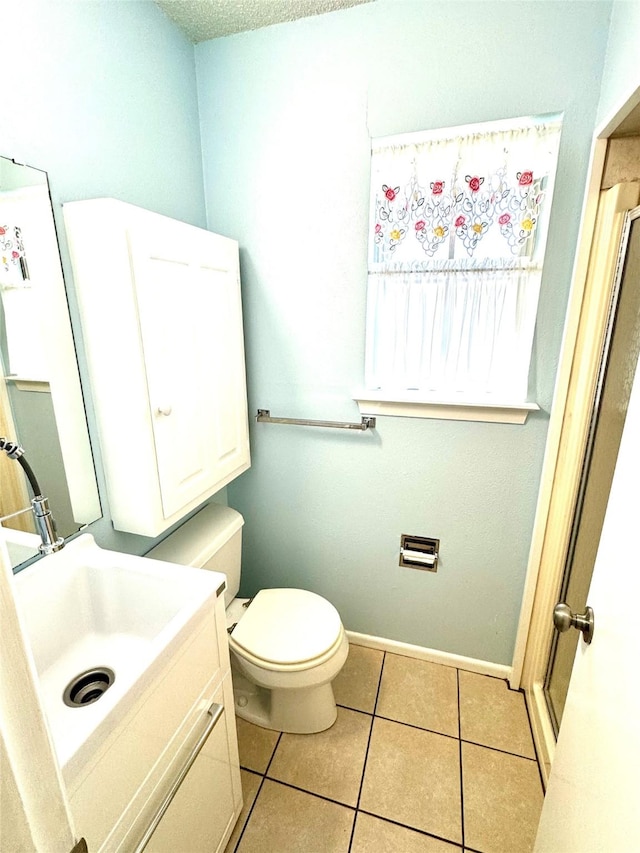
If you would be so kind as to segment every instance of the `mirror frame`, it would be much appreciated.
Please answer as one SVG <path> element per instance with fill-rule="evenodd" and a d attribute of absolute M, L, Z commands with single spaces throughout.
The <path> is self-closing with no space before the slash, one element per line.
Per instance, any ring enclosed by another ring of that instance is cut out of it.
<path fill-rule="evenodd" d="M 0 158 L 18 167 L 28 168 L 42 175 L 42 194 L 50 213 L 50 233 L 46 233 L 46 239 L 51 248 L 52 264 L 51 274 L 42 288 L 38 300 L 43 320 L 41 325 L 44 336 L 44 349 L 47 354 L 48 380 L 74 520 L 80 529 L 102 517 L 102 512 L 83 394 L 60 251 L 47 172 L 4 156 Z M 50 508 L 55 518 L 55 505 Z M 19 440 L 19 436 L 9 436 L 15 440 Z M 58 262 L 52 262 L 54 254 Z M 24 455 L 28 459 L 28 447 Z"/>

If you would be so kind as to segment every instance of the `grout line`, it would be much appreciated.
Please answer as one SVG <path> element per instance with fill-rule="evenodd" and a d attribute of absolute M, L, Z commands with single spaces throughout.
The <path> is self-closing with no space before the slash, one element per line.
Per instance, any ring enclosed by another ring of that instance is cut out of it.
<path fill-rule="evenodd" d="M 454 846 L 462 849 L 462 843 L 435 834 L 400 822 L 391 818 L 374 813 L 360 808 L 358 812 L 378 819 L 382 821 L 411 831 L 419 834 L 425 837 L 442 841 Z M 469 848 L 465 848 L 465 853 L 467 850 L 471 853 L 477 853 Z"/>
<path fill-rule="evenodd" d="M 262 776 L 254 771 L 248 771 L 256 775 L 261 776 L 262 781 L 250 810 L 248 814 L 241 834 L 238 839 L 237 846 L 239 844 L 254 808 L 263 785 L 265 781 L 270 781 L 278 785 L 289 788 L 349 810 L 354 813 L 354 829 L 355 827 L 355 819 L 358 813 L 362 813 L 399 827 L 407 829 L 426 837 L 440 840 L 453 845 L 462 846 L 457 842 L 452 840 L 421 829 L 417 827 L 402 823 L 393 819 L 364 809 L 360 809 L 348 804 L 309 790 L 272 777 Z M 472 853 L 471 849 L 467 848 Z"/>
<path fill-rule="evenodd" d="M 375 713 L 377 706 L 382 680 L 386 656 L 386 652 L 383 652 L 382 664 L 381 666 L 373 709 L 371 716 L 371 724 L 364 759 L 362 772 L 356 805 L 356 811 L 354 817 L 353 825 L 348 850 L 351 851 L 355 831 L 357 816 L 357 812 L 359 808 L 370 745 L 375 717 Z"/>
<path fill-rule="evenodd" d="M 381 665 L 377 689 L 374 703 L 373 712 L 372 712 L 375 717 L 376 713 L 379 697 L 386 660 L 387 652 L 383 652 L 382 664 Z"/>
<path fill-rule="evenodd" d="M 356 807 L 353 805 L 337 800 L 325 795 L 318 793 L 283 780 L 272 777 L 263 777 L 267 780 L 291 789 L 301 792 L 330 803 L 352 811 L 355 813 Z"/>
<path fill-rule="evenodd" d="M 460 684 L 460 671 L 459 668 L 456 672 L 457 698 L 457 707 L 458 729 L 458 739 L 462 741 L 461 724 L 461 701 L 460 697 L 461 693 Z"/>
<path fill-rule="evenodd" d="M 533 762 L 537 764 L 537 758 L 534 756 L 533 758 L 493 746 L 467 739 L 461 739 L 461 743 L 466 743 L 473 745 L 499 753 L 527 761 Z"/>
<path fill-rule="evenodd" d="M 276 744 L 264 773 L 262 774 L 248 768 L 241 768 L 246 770 L 262 777 L 261 781 L 250 809 L 247 815 L 241 832 L 238 837 L 234 851 L 238 850 L 243 836 L 248 825 L 261 792 L 266 778 L 266 774 L 273 760 L 276 751 L 282 737 L 283 732 L 280 732 Z"/>
<path fill-rule="evenodd" d="M 252 815 L 265 781 L 265 777 L 261 775 L 261 781 L 252 804 L 246 816 L 244 824 L 236 842 L 233 853 L 238 850 L 244 834 Z"/>
<path fill-rule="evenodd" d="M 345 710 L 354 712 L 355 713 L 359 713 L 366 716 L 373 716 L 373 711 L 366 711 L 361 709 L 346 705 L 336 703 L 337 707 L 341 708 Z"/>
<path fill-rule="evenodd" d="M 353 806 L 345 803 L 278 779 L 271 777 L 262 777 L 263 781 L 271 781 L 278 785 L 292 789 L 332 804 L 336 805 L 354 812 L 354 827 L 355 825 L 355 818 L 359 812 L 380 820 L 411 831 L 423 836 L 439 840 L 455 846 L 462 846 L 459 842 L 453 840 L 421 829 L 415 826 L 405 824 L 391 818 L 363 809 L 357 809 Z M 469 853 L 475 853 L 469 847 Z M 246 828 L 249 817 L 245 823 Z M 258 797 L 257 793 L 255 803 Z"/>
<path fill-rule="evenodd" d="M 461 828 L 462 848 L 465 849 L 465 829 L 464 806 L 463 772 L 462 755 L 462 747 L 463 743 L 461 735 L 460 688 L 460 671 L 456 670 L 457 695 L 458 717 L 458 731 L 459 735 L 458 739 L 459 747 L 459 780 L 460 788 Z"/>
<path fill-rule="evenodd" d="M 398 720 L 393 718 L 380 715 L 374 715 L 379 719 L 396 723 L 407 727 L 434 734 L 454 740 L 461 740 L 458 734 L 451 735 L 446 733 L 414 724 Z"/>
<path fill-rule="evenodd" d="M 466 738 L 462 738 L 458 735 L 451 735 L 433 729 L 429 729 L 424 727 L 398 720 L 393 718 L 376 715 L 376 718 L 395 723 L 407 727 L 445 737 L 454 740 L 458 740 L 507 755 L 535 762 L 537 761 L 537 757 L 531 757 L 476 741 L 471 740 Z M 458 726 L 460 730 L 460 722 Z"/>
<path fill-rule="evenodd" d="M 269 761 L 263 775 L 266 777 L 268 774 L 270 768 L 273 761 L 279 745 L 284 733 L 280 731 L 277 741 L 273 750 Z"/>

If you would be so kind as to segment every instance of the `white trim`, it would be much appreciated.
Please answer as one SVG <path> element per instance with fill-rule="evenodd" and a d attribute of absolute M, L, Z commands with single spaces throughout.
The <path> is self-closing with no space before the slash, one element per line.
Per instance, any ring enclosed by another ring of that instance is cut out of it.
<path fill-rule="evenodd" d="M 546 705 L 542 684 L 536 683 L 531 690 L 525 690 L 525 700 L 529 714 L 529 718 L 539 766 L 545 787 L 548 783 L 556 747 L 556 740 Z"/>
<path fill-rule="evenodd" d="M 537 587 L 544 593 L 539 598 L 547 598 L 558 578 L 549 576 L 542 570 L 541 559 L 552 496 L 555 471 L 558 459 L 563 421 L 567 404 L 570 377 L 594 232 L 608 140 L 622 121 L 640 104 L 640 85 L 620 104 L 594 133 L 577 248 L 576 252 L 568 310 L 549 428 L 532 541 L 514 653 L 511 686 L 518 687 L 523 683 L 536 748 L 545 781 L 548 776 L 555 752 L 555 739 L 542 689 L 544 656 L 548 653 L 548 623 L 545 628 L 534 607 Z"/>
<path fill-rule="evenodd" d="M 373 415 L 489 422 L 493 423 L 524 424 L 531 412 L 539 411 L 540 407 L 536 403 L 528 402 L 516 403 L 456 400 L 444 400 L 420 398 L 410 391 L 393 393 L 376 390 L 361 389 L 355 392 L 353 398 L 358 405 L 362 415 Z"/>
<path fill-rule="evenodd" d="M 490 662 L 462 656 L 424 647 L 347 630 L 346 634 L 351 643 L 369 648 L 385 651 L 412 658 L 431 662 L 502 679 L 509 679 L 511 672 L 511 667 Z"/>
<path fill-rule="evenodd" d="M 605 161 L 607 144 L 605 140 L 594 139 L 590 155 L 589 172 L 580 223 L 580 235 L 575 257 L 565 325 L 549 425 L 525 583 L 513 658 L 512 689 L 520 687 L 533 613 L 535 594 L 541 570 L 541 560 L 551 502 L 552 492 L 559 452 L 574 354 L 582 309 L 589 260 L 595 225 L 600 189 Z"/>
<path fill-rule="evenodd" d="M 607 119 L 600 125 L 595 134 L 595 138 L 600 139 L 607 139 L 611 137 L 620 124 L 631 114 L 636 107 L 640 105 L 640 86 L 634 86 L 631 90 L 629 96 L 623 101 L 621 101 L 619 106 L 612 111 Z"/>

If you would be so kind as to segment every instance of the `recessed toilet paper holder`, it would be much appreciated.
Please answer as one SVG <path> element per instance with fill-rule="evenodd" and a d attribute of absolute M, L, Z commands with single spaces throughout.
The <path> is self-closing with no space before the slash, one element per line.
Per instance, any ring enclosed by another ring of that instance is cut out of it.
<path fill-rule="evenodd" d="M 399 564 L 402 567 L 406 567 L 419 569 L 427 571 L 436 572 L 438 563 L 439 553 L 439 539 L 402 534 L 401 538 Z"/>

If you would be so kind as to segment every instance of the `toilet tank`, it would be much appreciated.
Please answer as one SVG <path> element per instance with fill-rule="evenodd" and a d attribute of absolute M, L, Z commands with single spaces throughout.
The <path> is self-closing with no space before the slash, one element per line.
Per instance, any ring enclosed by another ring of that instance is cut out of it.
<path fill-rule="evenodd" d="M 225 592 L 225 607 L 237 595 L 240 583 L 242 527 L 244 522 L 242 515 L 230 507 L 212 503 L 205 507 L 178 528 L 145 555 L 150 558 L 224 573 L 227 578 L 227 588 Z"/>

